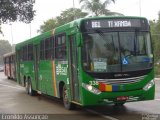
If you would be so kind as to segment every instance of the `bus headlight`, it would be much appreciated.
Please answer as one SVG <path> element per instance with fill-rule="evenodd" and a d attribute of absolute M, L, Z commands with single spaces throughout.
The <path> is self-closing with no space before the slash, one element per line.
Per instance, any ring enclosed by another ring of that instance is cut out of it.
<path fill-rule="evenodd" d="M 148 90 L 155 84 L 154 80 L 152 80 L 142 89 L 146 91 Z"/>
<path fill-rule="evenodd" d="M 102 92 L 101 91 L 94 87 L 88 84 L 82 83 L 82 87 L 91 92 L 98 95 Z"/>

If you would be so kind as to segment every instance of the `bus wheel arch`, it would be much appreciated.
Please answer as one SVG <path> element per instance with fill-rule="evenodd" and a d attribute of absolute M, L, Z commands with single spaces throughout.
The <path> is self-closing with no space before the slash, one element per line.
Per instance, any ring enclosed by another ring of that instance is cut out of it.
<path fill-rule="evenodd" d="M 68 92 L 67 87 L 64 83 L 63 88 L 63 93 L 62 91 L 63 95 L 62 93 L 63 97 L 63 103 L 65 108 L 69 110 L 73 110 L 75 107 L 76 106 L 72 103 L 71 102 L 68 97 L 68 93 L 66 92 Z"/>

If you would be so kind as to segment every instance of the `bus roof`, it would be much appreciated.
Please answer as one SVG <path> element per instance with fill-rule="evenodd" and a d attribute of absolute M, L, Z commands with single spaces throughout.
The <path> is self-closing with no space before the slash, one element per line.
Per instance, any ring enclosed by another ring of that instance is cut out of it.
<path fill-rule="evenodd" d="M 11 53 L 7 53 L 3 55 L 3 57 L 7 57 L 13 55 L 15 55 L 15 52 L 9 52 Z"/>

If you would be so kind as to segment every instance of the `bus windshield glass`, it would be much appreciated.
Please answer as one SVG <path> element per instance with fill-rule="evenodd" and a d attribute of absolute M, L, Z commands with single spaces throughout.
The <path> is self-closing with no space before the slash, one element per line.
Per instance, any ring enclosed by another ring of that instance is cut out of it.
<path fill-rule="evenodd" d="M 83 40 L 82 55 L 83 67 L 86 71 L 91 72 L 124 72 L 131 71 L 144 70 L 152 68 L 153 56 L 151 49 L 151 45 L 150 36 L 149 32 L 132 31 L 122 32 L 102 32 L 99 30 L 95 30 L 95 32 L 91 33 L 83 33 Z"/>

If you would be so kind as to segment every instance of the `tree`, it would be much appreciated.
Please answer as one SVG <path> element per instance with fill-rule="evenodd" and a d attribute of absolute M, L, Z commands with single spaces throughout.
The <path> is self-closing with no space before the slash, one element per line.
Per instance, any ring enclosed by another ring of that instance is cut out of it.
<path fill-rule="evenodd" d="M 156 22 L 155 20 L 151 21 L 150 21 L 151 35 L 153 43 L 154 52 L 155 62 L 160 61 L 160 51 L 159 53 L 160 49 L 160 46 L 159 48 L 160 44 L 160 16 L 159 14 L 159 18 Z"/>
<path fill-rule="evenodd" d="M 80 4 L 81 2 L 82 4 L 81 8 L 91 12 L 93 12 L 91 13 L 97 15 L 95 16 L 104 15 L 122 15 L 122 14 L 115 12 L 111 12 L 111 11 L 107 9 L 107 7 L 111 2 L 115 3 L 115 0 L 106 0 L 103 2 L 102 2 L 99 0 L 80 0 Z"/>
<path fill-rule="evenodd" d="M 71 9 L 67 9 L 61 13 L 61 15 L 57 17 L 58 24 L 61 25 L 62 25 L 69 22 L 73 21 L 75 19 L 81 18 L 86 16 L 88 14 L 86 13 L 81 11 L 81 9 L 75 8 L 69 8 Z"/>
<path fill-rule="evenodd" d="M 10 44 L 7 40 L 0 40 L 0 64 L 4 63 L 3 62 L 3 55 L 7 53 L 12 51 L 12 48 Z"/>
<path fill-rule="evenodd" d="M 154 69 L 155 67 L 155 73 L 156 75 L 160 75 L 160 63 L 159 65 L 160 61 L 160 51 L 159 53 L 160 49 L 160 46 L 159 48 L 160 44 L 160 12 L 159 12 L 158 16 L 159 14 L 159 18 L 156 22 L 156 20 L 150 21 L 151 35 L 153 45 L 154 59 L 155 63 L 157 63 L 159 64 L 155 64 Z"/>
<path fill-rule="evenodd" d="M 0 0 L 0 26 L 3 23 L 9 22 L 13 22 L 18 20 L 23 22 L 28 23 L 33 20 L 34 14 L 35 16 L 35 11 L 33 9 L 33 5 L 35 2 L 35 0 Z M 1 32 L 1 28 L 0 30 Z"/>
<path fill-rule="evenodd" d="M 55 18 L 50 19 L 44 22 L 44 24 L 40 26 L 40 30 L 39 28 L 38 32 L 42 33 L 52 29 L 54 29 L 54 28 L 69 22 L 73 21 L 75 19 L 81 18 L 87 15 L 87 13 L 81 11 L 80 9 L 76 8 L 71 8 L 67 9 L 60 14 L 60 16 L 58 16 Z"/>
<path fill-rule="evenodd" d="M 48 31 L 58 26 L 57 20 L 52 18 L 53 19 L 50 19 L 44 22 L 43 25 L 40 26 L 40 28 L 37 32 L 43 33 Z"/>

